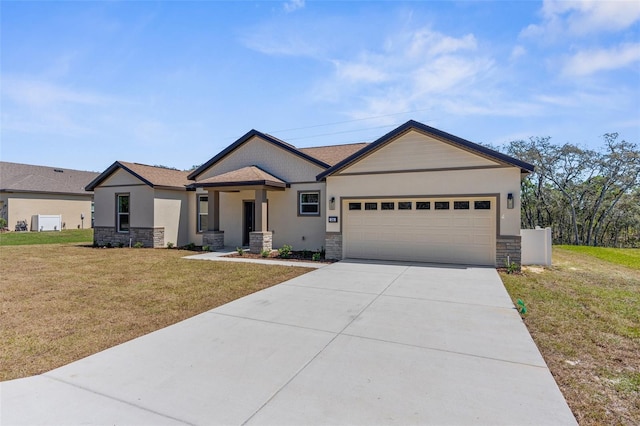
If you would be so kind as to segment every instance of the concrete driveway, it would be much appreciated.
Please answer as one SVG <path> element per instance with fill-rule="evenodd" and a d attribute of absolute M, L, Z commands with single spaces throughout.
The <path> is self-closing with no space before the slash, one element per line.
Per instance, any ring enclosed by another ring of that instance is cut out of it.
<path fill-rule="evenodd" d="M 492 424 L 577 424 L 540 354 L 510 300 L 495 270 L 487 268 L 444 267 L 412 264 L 341 261 L 171 326 L 47 373 L 0 384 L 0 424 L 78 424 L 269 424 L 273 425 L 330 424 Z"/>

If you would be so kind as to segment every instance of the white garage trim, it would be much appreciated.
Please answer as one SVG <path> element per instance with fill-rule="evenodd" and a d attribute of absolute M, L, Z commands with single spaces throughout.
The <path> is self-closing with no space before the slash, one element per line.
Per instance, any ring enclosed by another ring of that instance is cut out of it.
<path fill-rule="evenodd" d="M 456 195 L 434 195 L 391 197 L 387 196 L 373 197 L 341 197 L 341 207 L 343 246 L 343 258 L 363 258 L 389 260 L 488 265 L 496 265 L 496 240 L 499 233 L 499 223 L 498 214 L 500 210 L 498 194 L 476 194 Z M 394 209 L 382 209 L 390 206 Z M 480 202 L 489 201 L 488 205 Z"/>

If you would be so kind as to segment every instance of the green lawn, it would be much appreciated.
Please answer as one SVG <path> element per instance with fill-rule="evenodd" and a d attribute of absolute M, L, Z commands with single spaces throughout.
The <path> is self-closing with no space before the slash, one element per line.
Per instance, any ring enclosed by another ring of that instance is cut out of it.
<path fill-rule="evenodd" d="M 634 269 L 640 269 L 640 249 L 630 248 L 623 248 L 625 249 L 597 247 L 585 246 L 562 245 L 555 247 L 574 252 L 585 254 L 616 264 L 628 267 Z"/>
<path fill-rule="evenodd" d="M 610 249 L 569 246 L 553 246 L 553 266 L 546 268 L 524 266 L 521 274 L 509 274 L 501 271 L 501 277 L 513 301 L 523 300 L 527 308 L 524 321 L 577 419 L 580 425 L 623 424 L 640 424 L 640 312 L 640 268 L 638 262 L 640 249 Z"/>
<path fill-rule="evenodd" d="M 67 230 L 59 231 L 37 232 L 12 232 L 0 233 L 0 246 L 21 245 L 51 244 L 74 243 L 93 243 L 93 229 L 83 229 L 81 230 Z"/>

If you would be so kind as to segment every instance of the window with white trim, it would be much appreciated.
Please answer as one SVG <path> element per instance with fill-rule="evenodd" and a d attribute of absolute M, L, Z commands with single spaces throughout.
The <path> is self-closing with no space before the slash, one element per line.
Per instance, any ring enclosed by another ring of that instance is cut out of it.
<path fill-rule="evenodd" d="M 208 195 L 198 195 L 197 212 L 197 232 L 204 232 L 208 230 Z"/>
<path fill-rule="evenodd" d="M 129 232 L 130 226 L 130 194 L 117 194 L 117 211 L 116 218 L 117 232 L 122 232 L 124 233 Z"/>
<path fill-rule="evenodd" d="M 299 192 L 299 203 L 298 214 L 305 216 L 320 216 L 320 192 L 315 191 L 313 192 Z"/>

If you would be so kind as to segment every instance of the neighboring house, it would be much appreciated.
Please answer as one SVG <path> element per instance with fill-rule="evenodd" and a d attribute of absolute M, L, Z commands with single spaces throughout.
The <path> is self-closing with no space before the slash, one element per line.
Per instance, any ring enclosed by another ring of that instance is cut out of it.
<path fill-rule="evenodd" d="M 93 193 L 85 191 L 85 186 L 100 173 L 52 167 L 5 162 L 0 162 L 0 216 L 7 220 L 7 226 L 13 231 L 18 221 L 26 221 L 30 230 L 35 230 L 31 219 L 38 215 L 60 215 L 63 229 L 91 228 Z"/>
<path fill-rule="evenodd" d="M 117 161 L 86 186 L 88 190 L 95 190 L 95 204 L 94 241 L 101 245 L 111 244 L 115 246 L 121 244 L 129 245 L 139 242 L 151 247 L 163 247 L 168 242 L 179 245 L 185 245 L 194 239 L 195 232 L 190 234 L 189 211 L 194 208 L 188 204 L 195 201 L 193 194 L 188 193 L 187 185 L 191 183 L 187 178 L 188 172 L 121 161 Z"/>
<path fill-rule="evenodd" d="M 520 179 L 534 170 L 532 165 L 414 121 L 409 121 L 370 144 L 355 144 L 307 148 L 297 148 L 272 136 L 252 130 L 192 172 L 172 172 L 170 182 L 154 181 L 151 174 L 168 175 L 169 171 L 152 167 L 116 162 L 87 187 L 96 193 L 96 243 L 138 239 L 149 246 L 160 247 L 167 243 L 207 245 L 213 249 L 248 245 L 253 252 L 289 244 L 299 250 L 325 248 L 327 259 L 360 258 L 488 265 L 504 265 L 506 259 L 520 263 Z M 141 231 L 146 238 L 137 237 Z"/>

